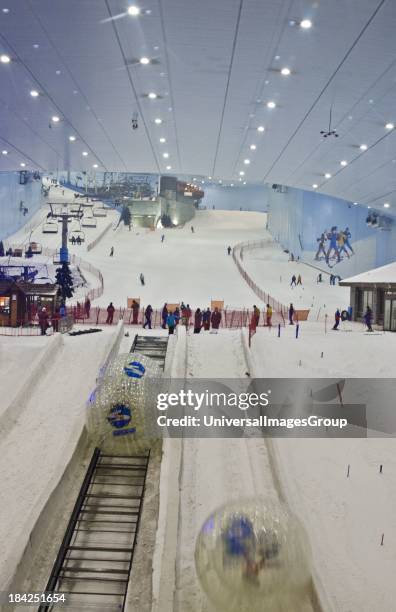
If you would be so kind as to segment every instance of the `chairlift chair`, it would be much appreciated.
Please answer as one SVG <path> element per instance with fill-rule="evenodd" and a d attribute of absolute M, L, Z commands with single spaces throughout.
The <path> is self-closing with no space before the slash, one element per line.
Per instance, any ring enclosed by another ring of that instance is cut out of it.
<path fill-rule="evenodd" d="M 97 227 L 97 220 L 95 217 L 89 216 L 83 216 L 81 220 L 81 226 L 84 227 Z"/>
<path fill-rule="evenodd" d="M 45 223 L 44 223 L 42 227 L 42 233 L 58 233 L 58 223 L 55 221 L 49 221 Z"/>

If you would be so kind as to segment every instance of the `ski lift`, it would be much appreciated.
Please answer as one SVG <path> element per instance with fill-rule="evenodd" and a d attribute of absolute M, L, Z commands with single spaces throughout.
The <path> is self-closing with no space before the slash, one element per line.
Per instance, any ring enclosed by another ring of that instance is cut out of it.
<path fill-rule="evenodd" d="M 82 227 L 97 227 L 97 220 L 95 217 L 89 216 L 83 216 L 81 222 Z"/>
<path fill-rule="evenodd" d="M 42 227 L 42 233 L 58 233 L 58 223 L 54 221 L 49 221 L 45 223 L 44 223 Z"/>
<path fill-rule="evenodd" d="M 83 243 L 85 240 L 85 236 L 84 232 L 80 229 L 71 231 L 69 234 L 69 242 Z"/>
<path fill-rule="evenodd" d="M 94 207 L 93 210 L 93 216 L 96 217 L 106 217 L 107 215 L 106 209 L 103 207 Z"/>
<path fill-rule="evenodd" d="M 40 243 L 34 242 L 30 242 L 25 248 L 25 255 L 30 249 L 30 251 L 33 255 L 42 253 L 42 246 Z"/>

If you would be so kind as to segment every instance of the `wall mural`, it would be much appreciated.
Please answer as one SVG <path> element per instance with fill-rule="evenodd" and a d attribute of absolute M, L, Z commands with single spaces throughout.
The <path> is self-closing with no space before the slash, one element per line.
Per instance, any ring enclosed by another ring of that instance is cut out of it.
<path fill-rule="evenodd" d="M 336 264 L 341 262 L 345 258 L 351 259 L 349 258 L 355 254 L 351 244 L 352 235 L 348 227 L 344 229 L 339 229 L 338 226 L 332 226 L 330 230 L 325 229 L 317 239 L 316 239 L 318 246 L 314 259 L 317 261 L 325 262 L 329 268 L 333 268 Z"/>

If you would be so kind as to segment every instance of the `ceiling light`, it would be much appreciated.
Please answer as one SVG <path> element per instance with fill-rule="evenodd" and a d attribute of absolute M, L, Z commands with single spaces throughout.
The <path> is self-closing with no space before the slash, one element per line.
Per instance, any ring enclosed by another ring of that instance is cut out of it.
<path fill-rule="evenodd" d="M 33 48 L 36 49 L 40 48 L 39 47 L 39 44 L 35 43 L 34 45 L 33 43 Z"/>
<path fill-rule="evenodd" d="M 367 206 L 368 209 L 371 209 L 371 206 Z"/>
<path fill-rule="evenodd" d="M 159 142 L 162 143 L 166 143 L 166 139 L 163 137 L 159 139 Z"/>
<path fill-rule="evenodd" d="M 212 180 L 212 177 L 210 176 L 209 175 L 208 180 Z"/>
<path fill-rule="evenodd" d="M 76 137 L 72 135 L 70 136 L 69 137 L 69 141 L 74 142 L 76 139 Z"/>
<path fill-rule="evenodd" d="M 155 99 L 157 98 L 157 94 L 153 92 L 151 92 L 148 94 L 148 98 L 151 99 Z"/>
<path fill-rule="evenodd" d="M 244 162 L 245 165 L 249 165 L 250 163 L 250 159 L 245 159 Z"/>
<path fill-rule="evenodd" d="M 57 70 L 56 69 L 55 74 L 59 76 L 61 74 L 61 70 Z"/>
<path fill-rule="evenodd" d="M 4 14 L 8 14 L 9 13 L 9 9 L 7 8 L 3 8 L 2 11 Z"/>
<path fill-rule="evenodd" d="M 219 183 L 220 184 L 222 184 L 222 180 L 220 178 Z"/>
<path fill-rule="evenodd" d="M 243 181 L 243 185 L 246 185 L 246 181 Z"/>
<path fill-rule="evenodd" d="M 291 74 L 291 70 L 289 68 L 285 67 L 281 69 L 281 74 L 285 76 L 289 76 Z"/>
<path fill-rule="evenodd" d="M 159 125 L 160 124 L 162 124 L 162 119 L 159 118 L 155 118 L 155 123 Z"/>
<path fill-rule="evenodd" d="M 202 179 L 201 184 L 205 184 L 205 181 L 203 180 Z"/>
<path fill-rule="evenodd" d="M 8 151 L 6 150 L 2 150 L 2 155 L 8 155 Z"/>
<path fill-rule="evenodd" d="M 388 203 L 384 203 L 384 205 L 382 205 L 386 208 L 389 208 L 390 206 L 390 204 Z"/>
<path fill-rule="evenodd" d="M 319 188 L 318 187 L 318 184 L 314 183 L 313 185 L 312 183 L 312 188 L 315 189 Z"/>
<path fill-rule="evenodd" d="M 93 168 L 96 168 L 94 169 L 98 168 L 98 164 L 93 164 Z"/>
<path fill-rule="evenodd" d="M 393 130 L 395 126 L 394 125 L 393 123 L 387 123 L 385 126 L 385 128 L 389 130 Z"/>
<path fill-rule="evenodd" d="M 330 179 L 332 175 L 329 173 L 325 173 L 325 175 L 324 175 L 326 179 Z"/>
<path fill-rule="evenodd" d="M 51 119 L 52 121 L 52 122 L 56 123 L 60 121 L 60 118 L 59 117 L 54 115 L 54 117 L 53 115 Z"/>
<path fill-rule="evenodd" d="M 358 202 L 355 202 L 353 203 L 355 207 L 356 206 L 358 205 Z"/>
<path fill-rule="evenodd" d="M 265 130 L 264 126 L 258 126 L 257 131 L 262 133 L 262 132 L 266 131 Z"/>
<path fill-rule="evenodd" d="M 128 14 L 132 16 L 138 16 L 140 13 L 140 8 L 134 5 L 128 7 Z"/>
<path fill-rule="evenodd" d="M 240 171 L 239 174 L 240 176 L 244 176 L 245 174 L 245 172 L 244 171 Z"/>
<path fill-rule="evenodd" d="M 39 92 L 36 90 L 31 90 L 30 93 L 31 96 L 35 98 L 39 96 Z"/>
<path fill-rule="evenodd" d="M 250 146 L 250 150 L 254 150 L 253 151 L 257 149 L 255 148 L 257 148 L 255 144 L 251 144 Z"/>
<path fill-rule="evenodd" d="M 82 156 L 86 157 L 87 155 L 88 157 L 88 152 L 84 151 L 82 152 Z"/>
<path fill-rule="evenodd" d="M 232 182 L 230 186 L 233 187 L 234 187 L 234 184 Z"/>
<path fill-rule="evenodd" d="M 163 152 L 163 156 L 165 159 L 169 158 L 169 153 L 165 152 L 164 154 Z"/>
<path fill-rule="evenodd" d="M 0 57 L 0 62 L 6 64 L 10 63 L 11 59 L 8 55 L 4 54 L 3 53 Z"/>
<path fill-rule="evenodd" d="M 267 104 L 267 108 L 272 109 L 276 108 L 276 103 L 273 101 L 269 101 Z"/>
<path fill-rule="evenodd" d="M 305 19 L 300 22 L 300 27 L 304 29 L 308 29 L 312 27 L 312 23 L 309 19 Z"/>
<path fill-rule="evenodd" d="M 145 65 L 146 65 L 150 64 L 150 59 L 146 57 L 142 57 L 140 60 L 140 64 Z"/>
<path fill-rule="evenodd" d="M 340 163 L 340 165 L 344 167 L 348 165 L 348 162 L 346 160 L 342 160 Z"/>
<path fill-rule="evenodd" d="M 173 167 L 169 165 L 167 166 L 166 167 L 167 170 L 171 170 L 172 168 Z"/>
<path fill-rule="evenodd" d="M 366 151 L 368 147 L 367 146 L 366 144 L 362 144 L 361 146 L 360 144 L 360 150 L 365 151 Z"/>
<path fill-rule="evenodd" d="M 25 167 L 26 165 L 26 163 L 22 162 L 20 164 L 21 167 Z"/>

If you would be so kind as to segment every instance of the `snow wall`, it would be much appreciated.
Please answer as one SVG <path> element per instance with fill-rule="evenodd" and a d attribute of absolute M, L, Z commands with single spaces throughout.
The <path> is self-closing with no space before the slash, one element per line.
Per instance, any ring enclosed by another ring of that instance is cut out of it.
<path fill-rule="evenodd" d="M 393 220 L 389 218 L 389 225 L 386 231 L 366 226 L 366 218 L 371 211 L 364 207 L 326 195 L 290 188 L 283 194 L 268 187 L 268 228 L 272 236 L 285 249 L 300 257 L 304 262 L 312 264 L 324 270 L 330 271 L 323 255 L 316 261 L 315 256 L 318 246 L 318 239 L 324 231 L 336 226 L 338 231 L 348 227 L 351 234 L 350 243 L 355 253 L 349 259 L 343 252 L 341 261 L 337 262 L 336 258 L 330 261 L 330 267 L 334 268 L 334 272 L 344 278 L 391 262 L 396 260 L 396 226 Z"/>
<path fill-rule="evenodd" d="M 27 184 L 19 184 L 20 176 L 20 171 L 14 172 L 0 172 L 0 240 L 3 240 L 14 233 L 29 221 L 38 209 L 41 203 L 41 180 L 33 180 L 31 173 L 27 173 Z M 21 209 L 21 201 L 23 208 L 28 209 L 26 216 Z"/>
<path fill-rule="evenodd" d="M 235 187 L 206 184 L 203 187 L 205 194 L 201 204 L 208 209 L 212 209 L 214 205 L 216 210 L 239 210 L 263 212 L 267 212 L 268 194 L 268 190 L 266 185 L 238 186 Z"/>

